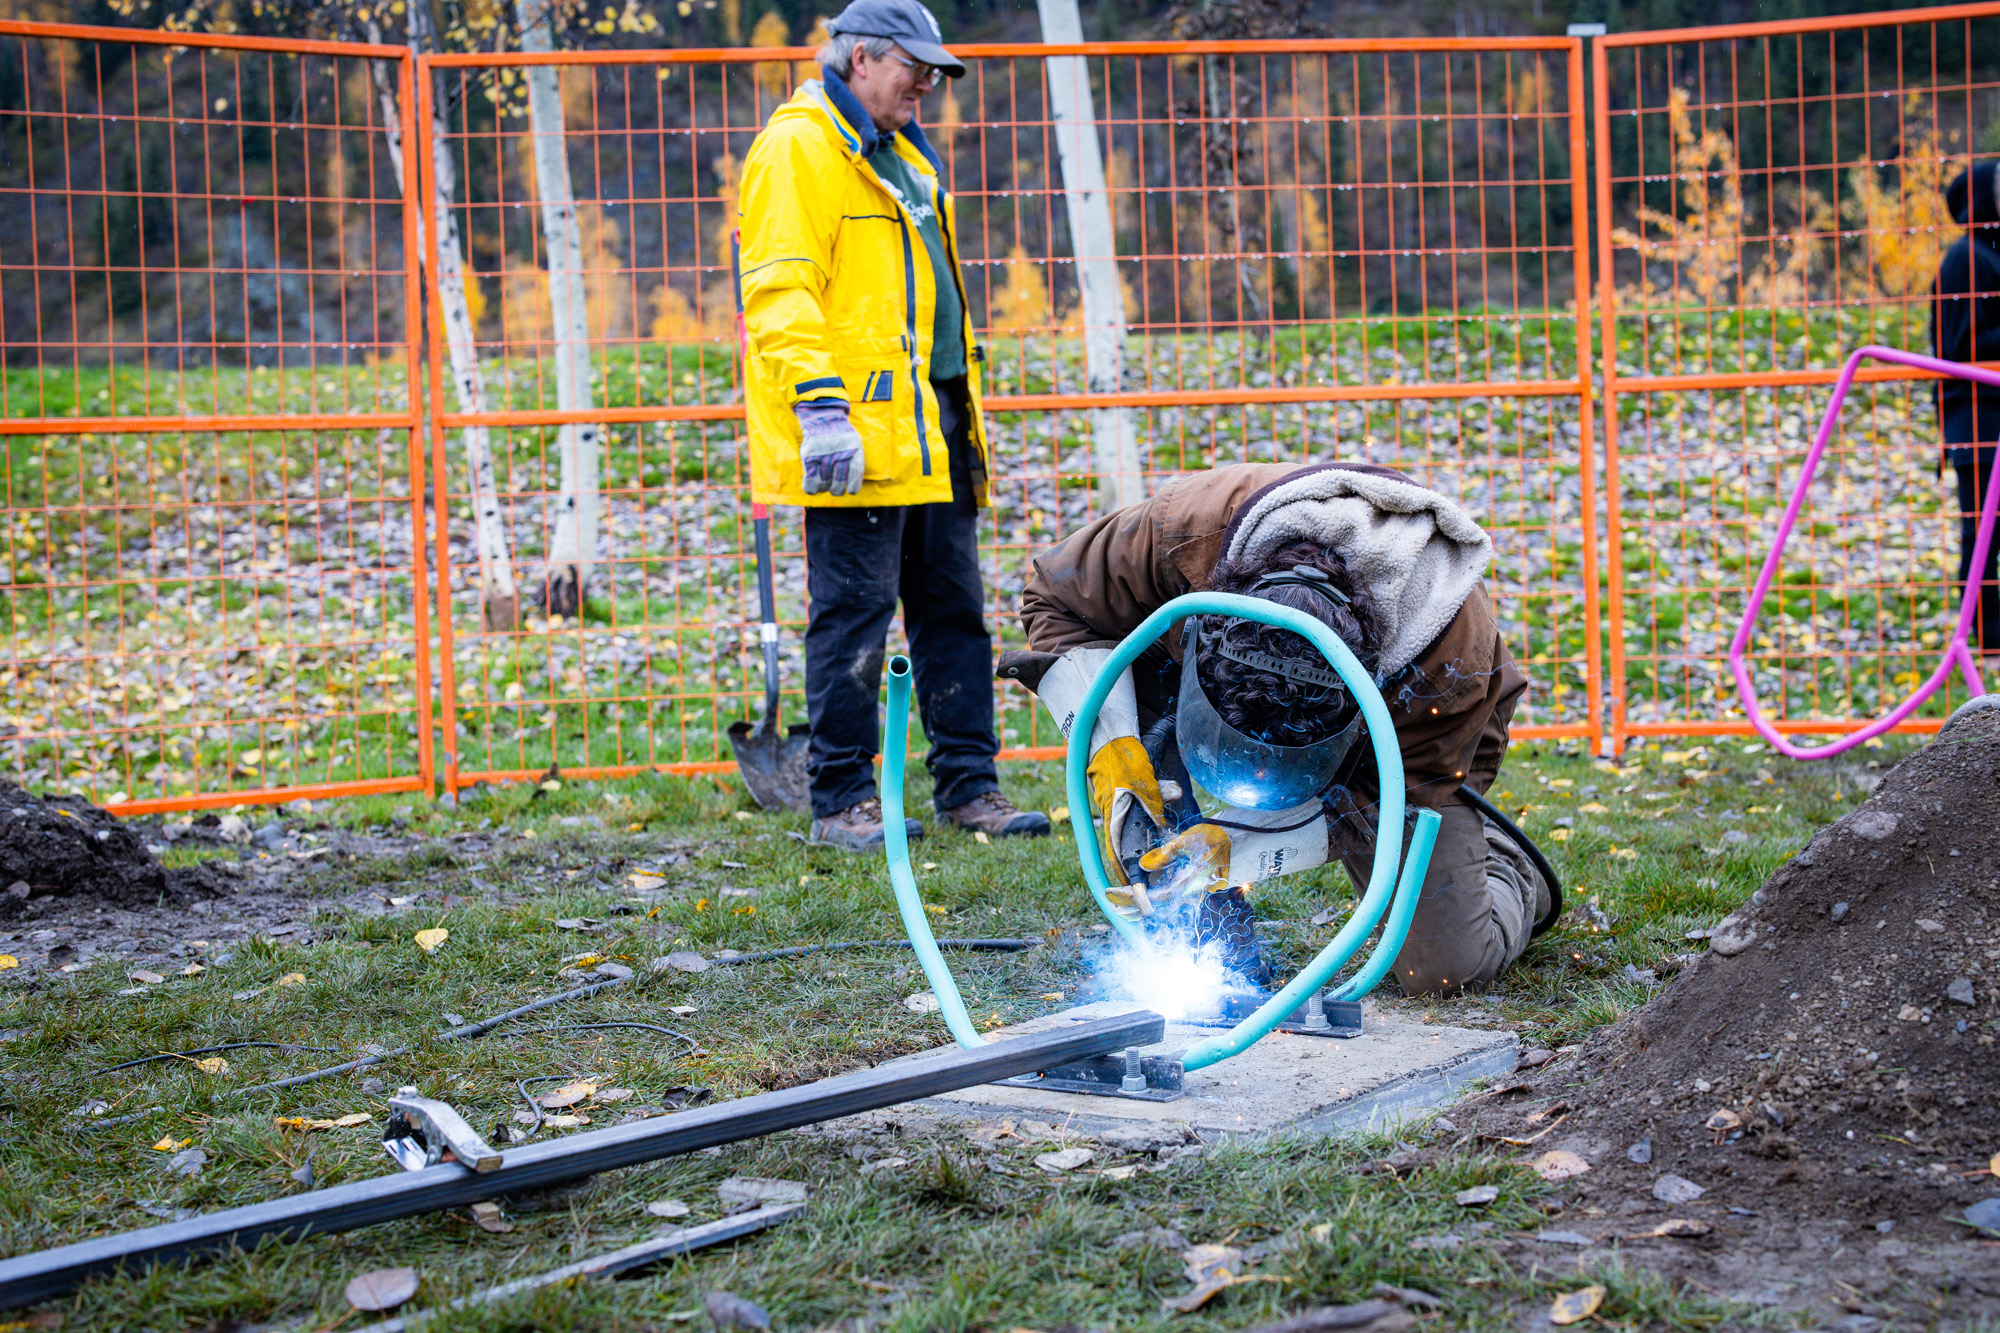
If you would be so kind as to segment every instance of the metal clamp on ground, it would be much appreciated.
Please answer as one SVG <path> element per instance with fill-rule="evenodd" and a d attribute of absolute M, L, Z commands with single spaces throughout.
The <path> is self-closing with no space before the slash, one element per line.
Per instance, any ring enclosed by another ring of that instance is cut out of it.
<path fill-rule="evenodd" d="M 492 1147 L 447 1103 L 418 1095 L 416 1088 L 405 1085 L 389 1101 L 390 1115 L 383 1135 L 383 1146 L 388 1155 L 406 1170 L 419 1170 L 453 1160 L 478 1173 L 490 1173 L 502 1167 L 503 1155 Z"/>

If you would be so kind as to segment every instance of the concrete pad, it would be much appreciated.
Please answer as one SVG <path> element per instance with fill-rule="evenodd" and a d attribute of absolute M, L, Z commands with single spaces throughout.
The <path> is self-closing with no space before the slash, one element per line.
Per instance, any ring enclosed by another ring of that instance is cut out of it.
<path fill-rule="evenodd" d="M 1239 1055 L 1186 1075 L 1186 1094 L 1176 1101 L 1160 1102 L 990 1084 L 946 1094 L 910 1105 L 955 1116 L 1033 1118 L 1091 1133 L 1152 1125 L 1192 1127 L 1205 1140 L 1280 1131 L 1332 1134 L 1384 1129 L 1455 1099 L 1468 1083 L 1512 1072 L 1518 1060 L 1518 1041 L 1512 1033 L 1419 1024 L 1395 1019 L 1366 1002 L 1361 1037 L 1331 1038 L 1273 1032 Z M 1000 1036 L 1032 1033 L 1132 1010 L 1130 1001 L 1104 1001 L 1047 1015 L 995 1032 Z M 1163 1042 L 1143 1049 L 1146 1054 L 1179 1054 L 1216 1030 L 1170 1022 Z"/>

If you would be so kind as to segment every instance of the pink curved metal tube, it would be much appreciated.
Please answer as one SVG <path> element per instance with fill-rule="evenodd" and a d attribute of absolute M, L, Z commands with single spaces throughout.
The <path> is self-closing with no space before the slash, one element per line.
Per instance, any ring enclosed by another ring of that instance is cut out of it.
<path fill-rule="evenodd" d="M 1761 714 L 1745 654 L 1765 597 L 1780 568 L 1785 545 L 1807 497 L 1819 462 L 1832 434 L 1851 383 L 1863 359 L 1877 359 L 2000 387 L 2000 372 L 1871 344 L 1856 350 L 1846 361 L 1779 526 L 1774 544 L 1763 565 L 1729 649 L 1729 661 L 1745 711 L 1756 730 L 1778 751 L 1798 760 L 1830 758 L 1891 730 L 1918 709 L 1943 683 L 1956 664 L 1973 696 L 1986 693 L 1968 644 L 1970 630 L 1977 613 L 1982 570 L 1994 536 L 1996 513 L 2000 513 L 2000 461 L 1987 481 L 1969 575 L 1963 593 L 1957 626 L 1940 662 L 1928 678 L 1887 715 L 1820 747 L 1800 747 L 1790 742 Z"/>

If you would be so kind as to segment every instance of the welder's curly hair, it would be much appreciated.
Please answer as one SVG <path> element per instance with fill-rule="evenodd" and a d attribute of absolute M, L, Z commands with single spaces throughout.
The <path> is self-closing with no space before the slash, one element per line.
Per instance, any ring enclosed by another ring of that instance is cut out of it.
<path fill-rule="evenodd" d="M 1348 690 L 1292 680 L 1221 656 L 1211 648 L 1226 634 L 1233 649 L 1253 649 L 1280 659 L 1301 659 L 1317 665 L 1325 663 L 1318 649 L 1300 635 L 1276 627 L 1221 616 L 1205 616 L 1201 625 L 1202 651 L 1196 661 L 1197 678 L 1225 721 L 1242 733 L 1272 744 L 1295 746 L 1309 744 L 1336 734 L 1351 718 L 1356 706 Z M 1249 560 L 1219 560 L 1210 577 L 1211 590 L 1256 596 L 1306 613 L 1326 624 L 1353 652 L 1372 676 L 1379 662 L 1380 616 L 1371 597 L 1350 574 L 1341 555 L 1317 543 L 1301 539 Z M 1288 585 L 1252 591 L 1261 576 L 1301 566 L 1317 569 L 1350 601 L 1344 606 L 1306 588 Z"/>

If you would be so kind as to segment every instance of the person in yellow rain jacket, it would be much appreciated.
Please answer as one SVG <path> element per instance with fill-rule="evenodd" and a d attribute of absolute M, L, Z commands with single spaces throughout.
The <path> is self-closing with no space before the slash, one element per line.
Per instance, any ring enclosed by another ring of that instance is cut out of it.
<path fill-rule="evenodd" d="M 939 820 L 996 836 L 1047 834 L 1047 816 L 1016 809 L 998 790 L 991 667 L 976 540 L 977 511 L 985 502 L 989 466 L 975 370 L 978 358 L 954 245 L 952 207 L 937 159 L 915 118 L 922 95 L 965 69 L 943 46 L 936 20 L 918 0 L 856 0 L 827 26 L 833 40 L 817 54 L 822 72 L 772 115 L 745 158 L 739 197 L 739 283 L 747 339 L 746 404 L 754 502 L 804 505 L 810 607 L 805 650 L 813 842 L 865 853 L 883 846 L 882 814 L 873 773 L 879 738 L 877 699 L 890 620 L 902 600 Z"/>

